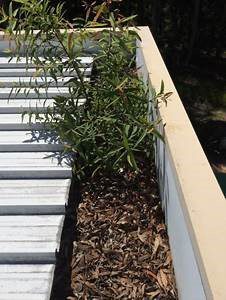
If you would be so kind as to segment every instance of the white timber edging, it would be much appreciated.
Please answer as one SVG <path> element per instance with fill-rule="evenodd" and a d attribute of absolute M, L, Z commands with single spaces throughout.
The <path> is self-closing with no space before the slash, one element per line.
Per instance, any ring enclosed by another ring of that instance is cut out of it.
<path fill-rule="evenodd" d="M 58 95 L 69 96 L 69 87 L 63 84 L 77 74 L 65 68 L 63 77 L 61 73 L 56 84 L 50 77 L 40 77 L 40 69 L 36 77 L 36 67 L 31 63 L 27 69 L 26 58 L 8 60 L 10 59 L 0 56 L 0 300 L 49 300 L 51 292 L 56 259 L 56 252 L 59 248 L 64 220 L 65 206 L 68 202 L 69 191 L 71 182 L 71 157 L 62 157 L 60 153 L 63 149 L 63 145 L 57 136 L 50 131 L 45 121 L 45 111 L 54 107 L 54 97 Z M 93 57 L 80 57 L 78 61 L 81 73 L 86 81 L 90 79 Z M 22 112 L 40 112 L 38 120 L 34 115 L 30 116 L 26 114 L 22 117 Z M 78 99 L 78 105 L 84 105 L 85 99 Z M 3 50 L 6 42 L 1 40 L 0 49 Z M 34 88 L 39 87 L 39 94 Z M 41 86 L 47 83 L 47 87 Z"/>
<path fill-rule="evenodd" d="M 167 106 L 161 103 L 154 116 L 162 121 L 159 127 L 165 139 L 164 143 L 157 140 L 156 149 L 156 164 L 163 207 L 164 208 L 175 272 L 179 298 L 183 300 L 226 300 L 226 287 L 225 283 L 226 273 L 226 262 L 225 258 L 226 248 L 226 201 L 194 131 L 178 94 L 148 27 L 140 27 L 138 33 L 142 40 L 138 41 L 137 56 L 137 64 L 140 75 L 150 88 L 150 101 L 160 90 L 162 80 L 164 82 L 165 92 L 173 92 L 172 96 L 167 100 Z"/>

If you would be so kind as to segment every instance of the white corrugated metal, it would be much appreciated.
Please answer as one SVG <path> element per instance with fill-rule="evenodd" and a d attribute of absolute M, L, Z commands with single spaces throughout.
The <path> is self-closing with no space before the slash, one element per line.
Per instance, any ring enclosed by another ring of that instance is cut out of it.
<path fill-rule="evenodd" d="M 55 251 L 59 248 L 64 218 L 65 203 L 67 204 L 70 185 L 71 172 L 70 159 L 60 157 L 59 153 L 63 147 L 56 135 L 50 132 L 44 121 L 46 109 L 54 106 L 54 96 L 59 95 L 67 96 L 70 88 L 64 85 L 76 73 L 66 69 L 63 77 L 59 77 L 57 84 L 49 77 L 43 78 L 38 71 L 39 77 L 30 77 L 38 74 L 32 62 L 26 67 L 26 58 L 8 60 L 6 57 L 0 57 L 0 300 L 26 299 L 45 300 L 49 299 L 50 295 L 53 277 L 55 260 Z M 92 57 L 83 57 L 78 60 L 84 80 L 88 80 L 91 73 Z M 21 116 L 24 111 L 42 112 L 41 120 L 29 115 Z M 80 98 L 78 105 L 83 104 L 85 100 Z M 48 81 L 47 88 L 40 86 Z M 39 85 L 39 93 L 34 88 Z M 28 86 L 35 86 L 30 90 Z"/>

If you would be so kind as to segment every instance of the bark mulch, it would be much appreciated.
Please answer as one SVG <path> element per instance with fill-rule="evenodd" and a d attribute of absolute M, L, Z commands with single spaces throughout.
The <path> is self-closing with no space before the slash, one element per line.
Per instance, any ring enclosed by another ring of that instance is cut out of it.
<path fill-rule="evenodd" d="M 147 168 L 143 167 L 143 173 L 123 172 L 118 175 L 107 176 L 91 179 L 82 185 L 82 199 L 77 212 L 77 229 L 78 235 L 74 247 L 72 262 L 72 287 L 74 296 L 66 298 L 71 300 L 84 299 L 90 299 L 94 300 L 101 299 L 178 299 L 176 289 L 171 257 L 166 229 L 160 203 L 158 190 L 153 167 Z"/>

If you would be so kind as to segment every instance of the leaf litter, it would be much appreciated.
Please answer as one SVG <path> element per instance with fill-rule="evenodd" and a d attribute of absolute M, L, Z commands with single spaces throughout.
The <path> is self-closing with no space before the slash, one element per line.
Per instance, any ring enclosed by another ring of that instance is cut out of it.
<path fill-rule="evenodd" d="M 93 178 L 82 184 L 82 200 L 78 208 L 76 229 L 78 233 L 77 239 L 74 243 L 73 257 L 71 265 L 72 270 L 71 284 L 74 295 L 67 298 L 72 300 L 87 299 L 97 300 L 104 299 L 125 299 L 169 300 L 178 299 L 167 233 L 159 197 L 158 186 L 155 178 L 154 167 L 147 168 L 143 162 L 142 173 L 137 174 L 130 171 L 124 171 L 120 174 L 108 176 L 105 175 Z"/>

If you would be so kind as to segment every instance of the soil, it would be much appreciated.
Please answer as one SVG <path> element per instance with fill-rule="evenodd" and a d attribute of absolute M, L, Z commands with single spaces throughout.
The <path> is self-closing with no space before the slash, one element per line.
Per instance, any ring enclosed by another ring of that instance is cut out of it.
<path fill-rule="evenodd" d="M 143 172 L 138 174 L 130 171 L 123 171 L 119 174 L 105 175 L 93 178 L 82 184 L 81 191 L 82 199 L 77 209 L 77 221 L 76 228 L 77 234 L 72 257 L 72 270 L 71 285 L 74 295 L 67 297 L 68 300 L 87 299 L 124 299 L 178 299 L 167 233 L 160 201 L 154 166 L 146 167 L 148 163 L 142 163 Z"/>

